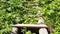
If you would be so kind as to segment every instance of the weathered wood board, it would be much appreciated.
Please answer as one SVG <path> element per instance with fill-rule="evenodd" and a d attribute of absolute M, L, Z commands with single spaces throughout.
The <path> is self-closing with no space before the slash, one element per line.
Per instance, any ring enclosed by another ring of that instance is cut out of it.
<path fill-rule="evenodd" d="M 15 25 L 11 25 L 14 27 L 34 27 L 38 28 L 45 27 L 49 27 L 47 25 L 43 24 L 17 24 Z"/>

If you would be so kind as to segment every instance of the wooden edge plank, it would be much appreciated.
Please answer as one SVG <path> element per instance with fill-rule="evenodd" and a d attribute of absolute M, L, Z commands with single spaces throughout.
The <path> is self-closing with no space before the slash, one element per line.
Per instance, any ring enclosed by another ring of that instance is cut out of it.
<path fill-rule="evenodd" d="M 38 28 L 43 27 L 49 27 L 45 24 L 15 24 L 17 25 L 12 25 L 12 27 L 36 27 Z"/>

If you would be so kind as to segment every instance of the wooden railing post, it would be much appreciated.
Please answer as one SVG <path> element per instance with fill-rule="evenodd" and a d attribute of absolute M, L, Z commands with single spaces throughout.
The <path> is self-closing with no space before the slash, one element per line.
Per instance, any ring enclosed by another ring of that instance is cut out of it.
<path fill-rule="evenodd" d="M 17 27 L 13 27 L 12 30 L 11 34 L 17 34 L 18 30 L 18 28 Z"/>

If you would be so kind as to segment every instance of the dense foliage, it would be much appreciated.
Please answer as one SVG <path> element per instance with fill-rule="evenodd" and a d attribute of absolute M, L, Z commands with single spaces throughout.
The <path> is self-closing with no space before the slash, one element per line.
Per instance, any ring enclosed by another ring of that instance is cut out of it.
<path fill-rule="evenodd" d="M 37 24 L 38 20 L 37 17 L 38 19 L 37 14 L 37 10 L 36 10 L 34 5 L 33 4 L 35 3 L 32 4 L 33 1 L 35 1 L 35 0 L 32 0 L 31 1 L 31 4 L 28 0 L 29 3 L 26 2 L 26 0 L 0 0 L 0 34 L 10 34 L 11 32 L 11 25 L 19 23 L 22 23 L 27 24 L 25 23 L 33 24 Z M 50 24 L 54 26 L 54 33 L 52 34 L 60 34 L 60 0 L 37 0 L 36 1 L 38 1 L 39 5 L 39 7 L 43 15 L 43 17 L 45 20 L 45 22 Z M 27 31 L 26 34 L 33 34 L 29 31 Z M 24 3 L 25 1 L 25 5 Z M 23 29 L 22 31 L 24 31 Z M 27 4 L 27 5 L 26 6 L 26 4 Z M 25 33 L 24 32 L 24 34 L 25 34 Z"/>

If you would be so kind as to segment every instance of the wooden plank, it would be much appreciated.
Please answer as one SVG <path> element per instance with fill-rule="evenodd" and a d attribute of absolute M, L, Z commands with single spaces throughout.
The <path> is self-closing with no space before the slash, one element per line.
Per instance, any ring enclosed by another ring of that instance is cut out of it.
<path fill-rule="evenodd" d="M 43 24 L 18 24 L 14 25 L 11 26 L 15 27 L 37 27 L 35 28 L 47 27 L 47 25 Z"/>

